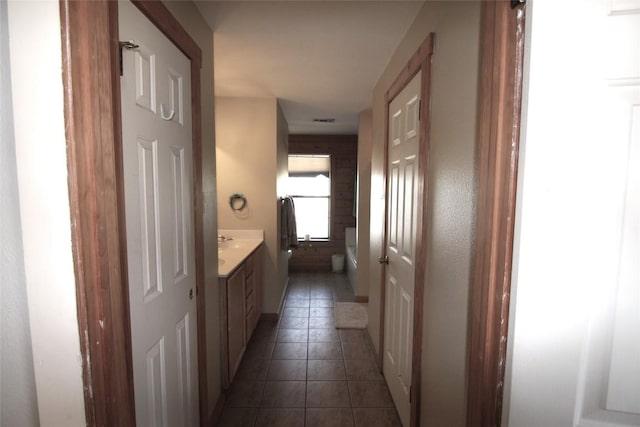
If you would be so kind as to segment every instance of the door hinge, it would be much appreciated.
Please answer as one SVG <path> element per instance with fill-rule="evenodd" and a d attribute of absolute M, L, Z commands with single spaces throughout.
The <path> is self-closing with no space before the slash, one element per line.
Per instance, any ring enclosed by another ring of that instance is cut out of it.
<path fill-rule="evenodd" d="M 409 391 L 409 403 L 411 403 L 412 399 L 412 386 L 410 386 Z"/>
<path fill-rule="evenodd" d="M 520 5 L 526 3 L 526 0 L 511 0 L 511 8 L 514 9 Z"/>
<path fill-rule="evenodd" d="M 123 49 L 131 50 L 140 47 L 132 40 L 129 41 L 119 41 L 119 58 L 120 76 L 123 76 Z"/>
<path fill-rule="evenodd" d="M 419 103 L 418 120 L 421 121 L 422 119 L 422 100 L 420 100 Z"/>

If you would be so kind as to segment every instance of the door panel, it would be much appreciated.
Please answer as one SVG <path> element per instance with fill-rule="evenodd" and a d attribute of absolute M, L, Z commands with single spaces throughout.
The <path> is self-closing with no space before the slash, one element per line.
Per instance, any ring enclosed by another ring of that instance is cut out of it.
<path fill-rule="evenodd" d="M 156 83 L 155 76 L 156 70 L 155 59 L 155 55 L 146 48 L 140 41 L 139 46 L 134 53 L 135 77 L 136 104 L 141 107 L 146 109 L 153 113 L 156 113 Z"/>
<path fill-rule="evenodd" d="M 161 249 L 158 215 L 159 209 L 158 202 L 158 175 L 157 152 L 157 141 L 150 141 L 138 135 L 138 163 L 139 189 L 140 223 L 142 258 L 142 279 L 144 302 L 148 302 L 162 292 Z"/>
<path fill-rule="evenodd" d="M 388 248 L 396 253 L 398 250 L 399 228 L 398 218 L 399 207 L 398 205 L 400 196 L 400 177 L 401 171 L 399 170 L 400 164 L 399 160 L 391 163 L 389 178 L 390 182 L 389 184 L 390 188 L 389 199 L 390 197 L 389 226 Z"/>
<path fill-rule="evenodd" d="M 119 27 L 121 40 L 132 40 L 139 48 L 123 51 L 123 74 L 121 81 L 124 182 L 133 370 L 137 426 L 198 426 L 198 407 L 195 258 L 195 242 L 193 224 L 193 164 L 191 118 L 190 89 L 190 60 L 129 2 L 119 2 Z"/>
<path fill-rule="evenodd" d="M 413 264 L 415 247 L 416 225 L 416 219 L 417 211 L 416 200 L 414 196 L 415 192 L 415 181 L 417 178 L 417 169 L 416 156 L 412 155 L 404 158 L 404 187 L 403 194 L 407 195 L 404 199 L 403 214 L 404 212 L 403 225 L 402 254 L 404 263 Z M 414 138 L 416 133 L 410 138 Z"/>
<path fill-rule="evenodd" d="M 175 249 L 174 256 L 174 284 L 188 277 L 188 236 L 190 235 L 189 222 L 186 215 L 189 210 L 187 203 L 189 199 L 186 193 L 190 190 L 185 185 L 185 152 L 184 148 L 171 146 L 170 149 L 172 168 L 172 183 L 174 211 L 174 228 L 173 244 Z"/>
<path fill-rule="evenodd" d="M 148 414 L 149 424 L 155 426 L 163 426 L 168 425 L 167 414 L 166 371 L 165 355 L 164 336 L 147 351 L 146 358 L 147 387 L 146 392 L 148 396 Z"/>
<path fill-rule="evenodd" d="M 187 426 L 193 425 L 191 418 L 190 403 L 193 399 L 192 390 L 192 382 L 196 379 L 191 377 L 191 353 L 196 350 L 192 346 L 192 340 L 190 336 L 190 327 L 191 319 L 188 312 L 183 319 L 176 324 L 176 331 L 178 350 L 177 348 L 178 364 L 178 376 L 179 406 L 178 411 L 182 425 Z"/>
<path fill-rule="evenodd" d="M 415 262 L 417 215 L 417 188 L 418 170 L 417 163 L 419 143 L 419 117 L 421 82 L 421 73 L 418 73 L 409 83 L 391 102 L 389 108 L 388 186 L 387 239 L 386 255 L 389 261 L 385 274 L 385 321 L 383 371 L 403 425 L 409 425 L 410 395 L 412 358 Z"/>

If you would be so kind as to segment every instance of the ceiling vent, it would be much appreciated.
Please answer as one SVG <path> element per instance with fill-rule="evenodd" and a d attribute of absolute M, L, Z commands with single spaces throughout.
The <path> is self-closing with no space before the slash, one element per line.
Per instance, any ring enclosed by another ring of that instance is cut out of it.
<path fill-rule="evenodd" d="M 333 123 L 337 120 L 334 118 L 314 118 L 313 121 L 315 123 Z"/>

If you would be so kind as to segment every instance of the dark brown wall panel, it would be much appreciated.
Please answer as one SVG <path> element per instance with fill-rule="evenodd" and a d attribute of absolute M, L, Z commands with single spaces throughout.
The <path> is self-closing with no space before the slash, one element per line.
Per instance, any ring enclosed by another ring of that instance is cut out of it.
<path fill-rule="evenodd" d="M 330 240 L 326 242 L 315 241 L 302 243 L 298 248 L 293 250 L 293 256 L 289 264 L 290 272 L 325 272 L 331 270 L 331 255 L 338 253 L 345 254 L 345 227 L 355 227 L 356 220 L 353 215 L 354 197 L 354 190 L 357 168 L 357 135 L 289 135 L 289 154 L 329 154 L 331 158 L 331 209 Z"/>

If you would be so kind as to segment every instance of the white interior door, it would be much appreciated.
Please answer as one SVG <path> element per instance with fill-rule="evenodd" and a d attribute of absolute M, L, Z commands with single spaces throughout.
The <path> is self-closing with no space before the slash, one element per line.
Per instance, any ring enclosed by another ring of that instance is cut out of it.
<path fill-rule="evenodd" d="M 410 417 L 410 396 L 412 361 L 413 322 L 416 234 L 418 208 L 417 201 L 420 96 L 421 90 L 421 73 L 418 73 L 410 82 L 391 102 L 389 108 L 388 162 L 387 169 L 389 189 L 387 199 L 387 233 L 386 254 L 388 261 L 385 276 L 385 316 L 383 372 L 403 425 L 408 426 Z"/>
<path fill-rule="evenodd" d="M 526 145 L 523 179 L 519 191 L 521 209 L 514 263 L 515 287 L 510 344 L 513 359 L 506 364 L 511 371 L 506 390 L 508 426 L 570 426 L 593 427 L 640 426 L 640 0 L 589 0 L 558 3 L 536 2 L 527 13 L 527 20 L 531 19 L 529 89 L 525 131 Z"/>
<path fill-rule="evenodd" d="M 198 391 L 194 239 L 192 201 L 192 154 L 190 61 L 130 2 L 119 2 L 119 28 L 121 41 L 132 41 L 139 47 L 123 51 L 123 74 L 121 81 L 124 172 L 129 289 L 136 417 L 138 426 L 198 426 Z"/>

